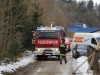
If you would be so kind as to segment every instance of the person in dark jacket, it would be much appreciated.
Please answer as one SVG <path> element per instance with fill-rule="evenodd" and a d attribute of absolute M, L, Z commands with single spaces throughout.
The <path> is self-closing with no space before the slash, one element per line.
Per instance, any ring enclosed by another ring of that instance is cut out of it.
<path fill-rule="evenodd" d="M 67 61 L 66 56 L 67 50 L 66 43 L 65 45 L 65 41 L 66 40 L 62 39 L 62 42 L 59 47 L 60 53 L 60 64 L 62 64 L 62 59 L 64 59 L 66 65 Z"/>

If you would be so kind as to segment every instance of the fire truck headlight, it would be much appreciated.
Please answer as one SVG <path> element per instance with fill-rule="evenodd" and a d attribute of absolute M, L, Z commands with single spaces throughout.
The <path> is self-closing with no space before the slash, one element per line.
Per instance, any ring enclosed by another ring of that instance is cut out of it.
<path fill-rule="evenodd" d="M 37 48 L 34 50 L 39 51 L 41 50 Z"/>
<path fill-rule="evenodd" d="M 40 51 L 40 49 L 37 50 Z"/>
<path fill-rule="evenodd" d="M 57 49 L 56 47 L 56 51 L 59 51 L 58 47 Z"/>

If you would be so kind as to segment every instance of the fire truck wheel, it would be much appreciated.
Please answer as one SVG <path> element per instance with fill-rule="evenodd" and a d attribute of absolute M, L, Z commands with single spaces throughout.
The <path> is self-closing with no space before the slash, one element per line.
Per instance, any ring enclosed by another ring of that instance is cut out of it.
<path fill-rule="evenodd" d="M 49 56 L 45 56 L 46 61 L 47 59 L 47 57 Z"/>
<path fill-rule="evenodd" d="M 58 55 L 58 60 L 60 60 L 60 55 Z"/>
<path fill-rule="evenodd" d="M 41 59 L 39 55 L 37 55 L 37 60 L 40 60 Z"/>
<path fill-rule="evenodd" d="M 44 59 L 47 60 L 47 56 L 41 56 L 43 60 Z"/>

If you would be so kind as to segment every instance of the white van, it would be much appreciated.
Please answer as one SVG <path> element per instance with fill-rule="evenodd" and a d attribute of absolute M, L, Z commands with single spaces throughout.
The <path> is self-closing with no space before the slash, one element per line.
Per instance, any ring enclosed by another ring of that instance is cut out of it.
<path fill-rule="evenodd" d="M 94 48 L 96 48 L 98 43 L 100 42 L 100 34 L 98 33 L 85 33 L 79 32 L 81 33 L 78 32 L 74 34 L 71 46 L 71 50 L 72 49 L 74 48 L 76 44 L 83 44 L 81 43 L 92 46 Z"/>

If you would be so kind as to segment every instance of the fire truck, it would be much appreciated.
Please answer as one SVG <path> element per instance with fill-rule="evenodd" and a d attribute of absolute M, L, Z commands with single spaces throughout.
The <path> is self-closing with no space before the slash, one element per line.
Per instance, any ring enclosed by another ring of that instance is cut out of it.
<path fill-rule="evenodd" d="M 60 59 L 60 55 L 59 46 L 60 45 L 62 41 L 61 40 L 65 38 L 65 32 L 63 27 L 61 26 L 54 26 L 56 27 L 50 26 L 51 27 L 47 26 L 39 26 L 41 27 L 37 27 L 36 32 L 35 47 L 35 49 L 34 54 L 36 58 L 37 56 L 37 60 L 41 59 L 42 58 L 46 58 L 46 60 L 48 56 L 57 56 L 58 59 Z"/>

